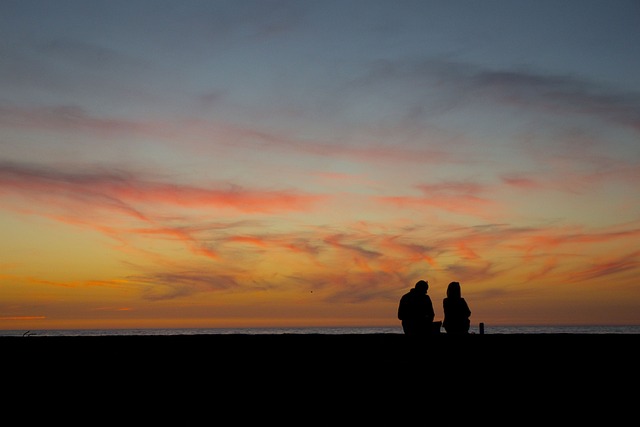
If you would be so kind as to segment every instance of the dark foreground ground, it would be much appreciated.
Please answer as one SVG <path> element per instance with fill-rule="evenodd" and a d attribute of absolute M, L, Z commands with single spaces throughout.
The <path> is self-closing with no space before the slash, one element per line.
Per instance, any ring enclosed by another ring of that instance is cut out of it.
<path fill-rule="evenodd" d="M 225 418 L 222 425 L 267 422 L 283 425 L 399 424 L 401 419 L 430 418 L 432 413 L 460 417 L 460 422 L 501 424 L 611 422 L 629 415 L 640 378 L 640 335 L 548 334 L 490 334 L 455 337 L 442 334 L 421 341 L 399 334 L 305 335 L 236 335 L 61 337 L 1 337 L 0 344 L 4 395 L 10 398 L 4 405 L 5 413 L 20 412 L 28 418 L 36 415 L 63 419 L 81 409 L 90 413 L 90 425 L 124 418 L 130 423 L 215 424 Z"/>
<path fill-rule="evenodd" d="M 0 337 L 0 349 L 5 360 L 11 360 L 14 367 L 25 370 L 41 370 L 53 363 L 73 370 L 85 365 L 94 374 L 97 370 L 130 371 L 142 373 L 150 369 L 161 369 L 167 372 L 199 372 L 203 374 L 215 372 L 289 375 L 340 372 L 358 373 L 366 370 L 367 374 L 397 376 L 406 371 L 427 372 L 439 372 L 445 369 L 456 371 L 497 373 L 507 371 L 520 374 L 543 366 L 568 373 L 578 366 L 593 373 L 604 370 L 612 372 L 633 368 L 640 362 L 640 335 L 613 334 L 474 334 L 458 337 L 439 334 L 422 340 L 400 334 L 289 334 L 255 335 L 233 334 L 223 335 L 61 337 L 32 336 L 26 337 Z"/>
<path fill-rule="evenodd" d="M 399 334 L 283 334 L 247 335 L 243 334 L 215 335 L 197 335 L 151 336 L 136 335 L 126 336 L 60 336 L 30 336 L 0 337 L 0 348 L 5 357 L 14 357 L 18 363 L 25 363 L 44 354 L 66 363 L 73 360 L 121 362 L 128 361 L 157 361 L 184 360 L 244 365 L 257 366 L 262 361 L 285 365 L 314 361 L 337 366 L 348 364 L 375 363 L 381 369 L 392 363 L 399 363 L 401 368 L 410 360 L 459 363 L 464 366 L 485 361 L 495 368 L 502 363 L 528 360 L 564 362 L 577 358 L 586 362 L 599 363 L 609 360 L 623 361 L 636 358 L 639 353 L 640 335 L 625 334 L 473 334 L 458 337 L 442 334 L 420 339 Z"/>

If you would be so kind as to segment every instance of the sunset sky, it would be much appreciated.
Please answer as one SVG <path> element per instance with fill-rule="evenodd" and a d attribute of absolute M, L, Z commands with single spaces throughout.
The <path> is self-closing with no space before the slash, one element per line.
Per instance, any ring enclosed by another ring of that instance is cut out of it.
<path fill-rule="evenodd" d="M 0 11 L 0 329 L 366 326 L 398 326 L 398 299 L 420 279 L 427 279 L 438 320 L 448 282 L 458 280 L 472 311 L 472 325 L 640 324 L 640 3 L 636 0 L 506 1 L 302 0 L 183 0 L 67 1 L 1 0 Z"/>

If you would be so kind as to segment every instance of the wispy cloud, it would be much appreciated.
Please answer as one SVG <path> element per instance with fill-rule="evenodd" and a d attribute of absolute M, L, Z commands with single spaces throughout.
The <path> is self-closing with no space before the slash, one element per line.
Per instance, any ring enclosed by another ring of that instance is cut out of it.
<path fill-rule="evenodd" d="M 230 208 L 245 213 L 257 212 L 261 213 L 306 210 L 310 204 L 321 202 L 326 197 L 296 191 L 248 189 L 235 185 L 216 183 L 207 188 L 153 181 L 138 178 L 132 174 L 120 171 L 74 172 L 61 171 L 54 168 L 5 162 L 0 164 L 0 183 L 4 192 L 23 197 L 35 197 L 56 195 L 62 201 L 91 203 L 121 210 L 142 219 L 146 216 L 137 209 L 132 207 L 133 204 L 156 203 L 185 207 L 199 207 Z"/>

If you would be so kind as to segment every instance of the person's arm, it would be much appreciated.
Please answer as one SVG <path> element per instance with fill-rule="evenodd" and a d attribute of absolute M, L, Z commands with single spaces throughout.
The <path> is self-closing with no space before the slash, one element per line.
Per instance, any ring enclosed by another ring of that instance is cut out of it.
<path fill-rule="evenodd" d="M 471 311 L 465 299 L 463 297 L 462 299 L 463 304 L 464 308 L 464 311 L 467 317 L 470 317 L 471 315 Z"/>
<path fill-rule="evenodd" d="M 401 298 L 399 304 L 398 309 L 398 313 L 397 315 L 399 320 L 403 320 L 405 316 L 405 303 L 404 298 Z"/>
<path fill-rule="evenodd" d="M 428 303 L 428 318 L 432 323 L 435 317 L 435 312 L 433 306 L 432 301 L 429 295 L 427 295 Z"/>

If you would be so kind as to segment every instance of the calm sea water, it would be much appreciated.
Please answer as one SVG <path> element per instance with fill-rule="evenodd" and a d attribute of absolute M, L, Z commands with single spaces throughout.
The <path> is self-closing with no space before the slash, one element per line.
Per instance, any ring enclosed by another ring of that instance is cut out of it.
<path fill-rule="evenodd" d="M 398 327 L 341 327 L 329 328 L 325 327 L 287 328 L 210 328 L 178 329 L 85 329 L 51 330 L 0 330 L 0 337 L 5 336 L 102 336 L 125 335 L 188 335 L 211 334 L 347 334 L 402 334 L 402 328 Z M 547 326 L 493 326 L 484 324 L 484 334 L 542 334 L 546 333 L 555 334 L 640 334 L 640 325 L 617 326 Z M 471 328 L 471 333 L 480 333 L 479 325 Z"/>

